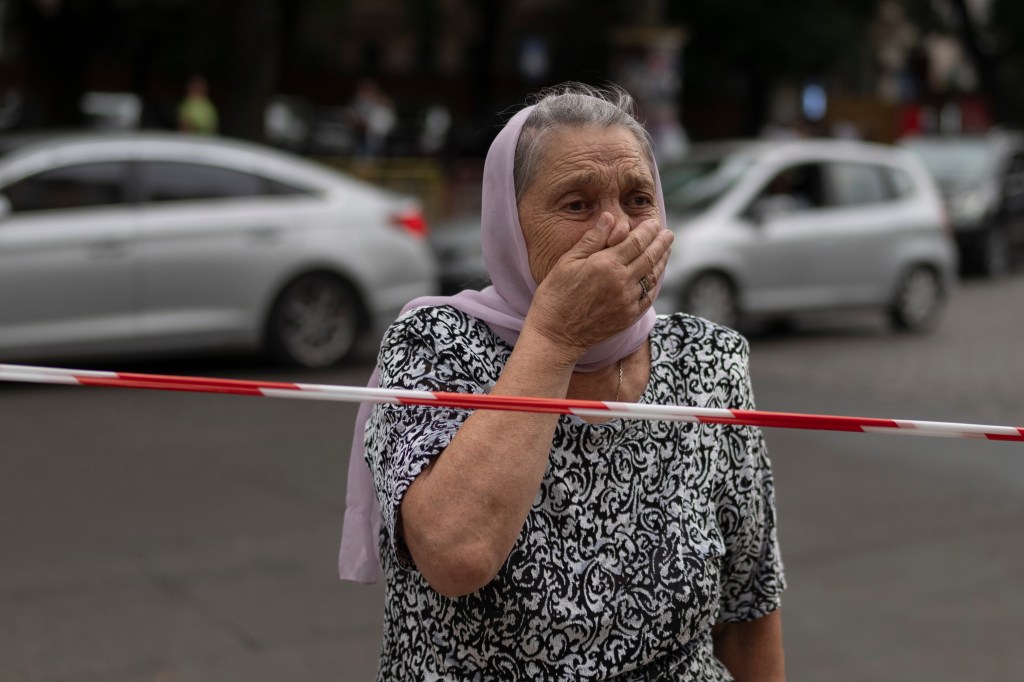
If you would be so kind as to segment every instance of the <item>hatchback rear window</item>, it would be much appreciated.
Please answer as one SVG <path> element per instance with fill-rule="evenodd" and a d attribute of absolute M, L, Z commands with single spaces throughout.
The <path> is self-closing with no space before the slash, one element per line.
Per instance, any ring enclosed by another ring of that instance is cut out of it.
<path fill-rule="evenodd" d="M 915 188 L 915 183 L 909 174 L 902 170 L 890 167 L 885 169 L 886 176 L 890 187 L 895 197 L 900 198 L 908 196 L 914 192 Z"/>
<path fill-rule="evenodd" d="M 830 204 L 837 206 L 850 206 L 881 203 L 892 200 L 894 193 L 881 167 L 865 163 L 835 163 L 829 165 L 830 187 Z"/>

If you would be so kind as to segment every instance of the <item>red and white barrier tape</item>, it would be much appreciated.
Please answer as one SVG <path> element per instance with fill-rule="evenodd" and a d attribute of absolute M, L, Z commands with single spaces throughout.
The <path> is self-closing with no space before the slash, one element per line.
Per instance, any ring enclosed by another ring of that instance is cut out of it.
<path fill-rule="evenodd" d="M 255 381 L 83 370 L 0 364 L 0 381 L 61 384 L 178 391 L 348 402 L 366 402 L 511 411 L 551 413 L 606 417 L 746 425 L 765 427 L 982 439 L 1024 442 L 1024 428 L 973 424 L 823 415 L 596 401 L 467 394 L 313 384 Z"/>

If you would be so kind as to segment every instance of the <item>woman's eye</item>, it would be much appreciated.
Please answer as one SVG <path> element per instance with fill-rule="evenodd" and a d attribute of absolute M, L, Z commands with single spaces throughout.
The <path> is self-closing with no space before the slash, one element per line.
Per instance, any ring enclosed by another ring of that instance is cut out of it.
<path fill-rule="evenodd" d="M 572 201 L 567 204 L 567 209 L 571 211 L 581 211 L 585 209 L 586 205 L 584 201 L 580 200 L 575 200 L 577 201 Z"/>
<path fill-rule="evenodd" d="M 653 205 L 653 200 L 649 196 L 645 195 L 636 195 L 631 199 L 630 203 L 635 207 L 647 207 Z"/>

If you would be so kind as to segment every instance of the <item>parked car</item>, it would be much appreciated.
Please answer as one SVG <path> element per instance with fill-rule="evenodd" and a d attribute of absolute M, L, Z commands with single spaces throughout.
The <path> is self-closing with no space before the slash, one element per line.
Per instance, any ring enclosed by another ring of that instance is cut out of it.
<path fill-rule="evenodd" d="M 266 349 L 281 361 L 307 367 L 327 367 L 347 357 L 363 336 L 380 333 L 409 299 L 437 291 L 437 263 L 425 240 L 426 226 L 417 200 L 388 192 L 300 158 L 253 144 L 168 133 L 85 133 L 56 136 L 0 138 L 0 359 L 5 361 L 204 349 Z"/>
<path fill-rule="evenodd" d="M 983 135 L 927 136 L 906 138 L 900 143 L 919 157 L 937 182 L 951 218 L 963 265 L 970 270 L 991 277 L 1002 276 L 1012 267 L 1014 248 L 1024 245 L 1024 133 L 1001 131 Z"/>
<path fill-rule="evenodd" d="M 778 318 L 809 312 L 864 308 L 883 309 L 898 329 L 923 332 L 937 323 L 944 303 L 956 284 L 957 255 L 937 189 L 922 165 L 909 153 L 894 147 L 850 141 L 797 140 L 793 141 L 736 141 L 694 145 L 686 161 L 661 168 L 669 226 L 677 235 L 656 308 L 661 312 L 684 310 L 733 327 L 757 318 Z M 432 232 L 431 240 L 440 260 L 446 291 L 484 287 L 488 282 L 480 248 L 479 215 L 459 218 Z"/>
<path fill-rule="evenodd" d="M 774 140 L 695 145 L 687 161 L 661 170 L 670 227 L 677 236 L 664 279 L 659 309 L 681 309 L 731 326 L 754 317 L 778 317 L 813 311 L 870 308 L 884 310 L 898 329 L 921 332 L 935 326 L 944 302 L 955 284 L 956 256 L 937 190 L 922 165 L 907 152 L 888 146 L 845 140 Z"/>
<path fill-rule="evenodd" d="M 438 259 L 441 273 L 441 291 L 446 295 L 452 295 L 466 289 L 483 289 L 491 283 L 483 257 L 481 242 L 481 216 L 477 213 L 468 213 L 437 223 L 431 231 L 428 240 Z"/>

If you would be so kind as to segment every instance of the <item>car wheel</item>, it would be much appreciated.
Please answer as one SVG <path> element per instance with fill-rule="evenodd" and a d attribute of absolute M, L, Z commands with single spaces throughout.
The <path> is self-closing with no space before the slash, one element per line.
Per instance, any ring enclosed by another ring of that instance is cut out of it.
<path fill-rule="evenodd" d="M 681 309 L 688 313 L 728 327 L 736 327 L 740 318 L 735 287 L 725 275 L 713 272 L 708 272 L 696 276 L 686 287 L 681 298 Z"/>
<path fill-rule="evenodd" d="M 977 265 L 980 272 L 990 278 L 997 278 L 1003 276 L 1009 271 L 1011 264 L 1010 244 L 1007 232 L 1004 228 L 996 226 L 986 230 L 979 252 Z"/>
<path fill-rule="evenodd" d="M 944 295 L 941 282 L 936 271 L 928 266 L 916 266 L 906 273 L 900 283 L 890 308 L 890 318 L 896 328 L 904 331 L 917 332 L 927 331 L 935 327 L 944 303 Z"/>
<path fill-rule="evenodd" d="M 275 359 L 286 364 L 310 368 L 321 368 L 334 365 L 347 357 L 354 349 L 361 327 L 361 309 L 358 297 L 354 290 L 340 278 L 328 273 L 309 273 L 294 280 L 281 291 L 273 307 L 268 320 L 268 347 Z"/>

